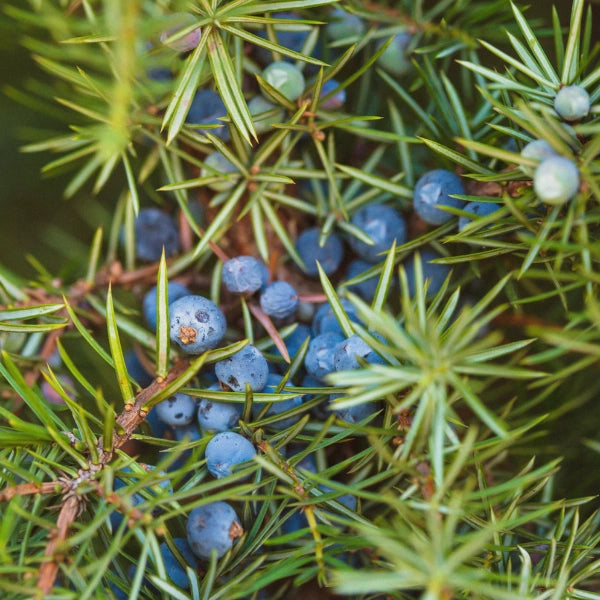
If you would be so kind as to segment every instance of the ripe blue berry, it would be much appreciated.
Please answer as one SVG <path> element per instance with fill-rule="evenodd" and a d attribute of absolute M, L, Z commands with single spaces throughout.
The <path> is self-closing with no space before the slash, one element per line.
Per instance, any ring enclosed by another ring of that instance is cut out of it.
<path fill-rule="evenodd" d="M 303 397 L 299 396 L 291 399 L 272 403 L 262 418 L 272 417 L 297 407 L 303 403 Z M 301 415 L 296 415 L 270 424 L 269 427 L 278 430 L 282 430 L 292 426 L 299 421 Z M 263 390 L 263 393 L 274 393 L 283 378 L 279 375 L 271 374 L 268 378 L 267 384 Z M 255 420 L 267 402 L 254 402 L 252 406 L 252 415 Z"/>
<path fill-rule="evenodd" d="M 247 345 L 241 350 L 229 357 L 215 364 L 215 373 L 220 382 L 236 392 L 244 392 L 246 388 L 247 383 L 254 392 L 259 392 L 266 386 L 269 370 L 268 365 L 266 360 L 260 351 L 252 345 Z"/>
<path fill-rule="evenodd" d="M 432 225 L 440 225 L 447 222 L 454 216 L 450 213 L 440 209 L 440 207 L 447 206 L 461 209 L 464 205 L 465 201 L 449 197 L 456 194 L 465 194 L 464 188 L 459 177 L 452 172 L 442 169 L 438 169 L 427 172 L 419 179 L 415 187 L 413 201 L 414 210 L 423 221 Z"/>
<path fill-rule="evenodd" d="M 208 470 L 215 478 L 219 479 L 228 476 L 232 474 L 232 468 L 236 465 L 250 460 L 256 455 L 256 451 L 252 443 L 240 434 L 229 431 L 219 433 L 213 437 L 207 445 L 205 451 L 206 465 Z"/>
<path fill-rule="evenodd" d="M 465 211 L 477 217 L 487 217 L 501 208 L 498 204 L 490 202 L 481 202 L 475 201 L 473 202 L 468 202 L 463 209 Z M 458 228 L 461 233 L 473 220 L 470 217 L 462 216 L 459 218 Z"/>
<path fill-rule="evenodd" d="M 236 166 L 227 159 L 221 152 L 216 151 L 207 155 L 203 161 L 206 166 L 201 169 L 200 177 L 213 177 L 222 174 L 230 177 L 208 184 L 212 190 L 219 192 L 225 191 L 235 186 L 239 176 L 239 172 Z"/>
<path fill-rule="evenodd" d="M 334 362 L 333 362 L 335 350 L 338 344 L 344 341 L 344 337 L 338 333 L 333 332 L 329 332 L 318 335 L 310 341 L 305 358 L 305 368 L 307 373 L 315 377 L 321 381 L 325 375 L 334 371 Z"/>
<path fill-rule="evenodd" d="M 356 424 L 370 416 L 380 408 L 379 402 L 369 402 L 344 408 L 337 409 L 334 400 L 343 396 L 343 394 L 332 394 L 330 397 L 330 410 L 335 413 L 337 417 L 350 424 Z"/>
<path fill-rule="evenodd" d="M 298 307 L 299 301 L 298 295 L 294 287 L 285 281 L 277 281 L 268 285 L 261 294 L 260 301 L 261 308 L 266 315 L 279 319 L 283 319 L 293 315 Z"/>
<path fill-rule="evenodd" d="M 222 281 L 226 288 L 231 292 L 236 293 L 249 294 L 263 288 L 267 285 L 269 274 L 267 267 L 262 261 L 250 256 L 241 255 L 233 258 L 225 262 L 222 268 Z"/>
<path fill-rule="evenodd" d="M 297 354 L 300 348 L 307 338 L 311 338 L 311 330 L 307 325 L 301 324 L 297 324 L 296 329 L 284 339 L 284 342 L 288 351 L 289 356 L 292 358 Z M 282 356 L 276 347 L 270 352 L 277 356 Z"/>
<path fill-rule="evenodd" d="M 130 350 L 125 353 L 124 359 L 128 374 L 143 388 L 148 386 L 154 379 L 152 375 L 146 371 L 145 367 L 143 366 L 134 350 Z"/>
<path fill-rule="evenodd" d="M 174 437 L 177 441 L 184 441 L 188 443 L 197 441 L 202 438 L 202 436 L 195 421 L 188 424 L 172 428 L 173 433 Z"/>
<path fill-rule="evenodd" d="M 374 299 L 379 279 L 377 276 L 373 276 L 368 279 L 345 287 L 358 295 L 367 302 L 369 302 Z M 373 264 L 359 259 L 355 259 L 349 264 L 346 276 L 346 280 L 350 280 L 364 273 L 373 267 Z"/>
<path fill-rule="evenodd" d="M 123 479 L 119 477 L 115 478 L 112 488 L 116 491 L 126 487 L 131 483 L 135 483 L 144 476 L 142 470 L 149 473 L 155 470 L 155 466 L 142 463 L 137 463 L 137 465 L 124 467 L 120 472 L 131 475 Z M 129 500 L 134 507 L 143 503 L 148 495 L 154 497 L 159 496 L 163 492 L 172 494 L 173 490 L 170 480 L 165 479 L 157 483 L 143 488 L 145 494 L 137 492 L 130 496 Z M 123 516 L 120 512 L 114 511 L 110 513 L 109 517 L 113 530 L 119 527 L 123 520 Z"/>
<path fill-rule="evenodd" d="M 352 224 L 366 233 L 375 244 L 370 245 L 352 236 L 349 243 L 353 249 L 363 260 L 373 263 L 379 262 L 385 258 L 381 253 L 387 251 L 395 239 L 398 246 L 406 242 L 406 227 L 404 219 L 391 207 L 380 204 L 371 204 L 363 207 L 356 212 L 352 218 Z"/>
<path fill-rule="evenodd" d="M 359 357 L 369 363 L 374 364 L 385 364 L 385 361 L 359 336 L 355 334 L 339 343 L 335 348 L 333 359 L 333 366 L 336 371 L 359 369 L 360 365 L 357 359 Z M 372 334 L 376 337 L 382 339 L 378 334 Z"/>
<path fill-rule="evenodd" d="M 534 159 L 538 161 L 541 161 L 551 156 L 557 155 L 557 153 L 547 141 L 543 139 L 538 139 L 528 143 L 521 152 L 521 156 Z M 535 167 L 525 166 L 527 165 L 521 165 L 521 171 L 532 177 L 535 171 Z"/>
<path fill-rule="evenodd" d="M 331 13 L 331 21 L 327 24 L 325 29 L 327 38 L 332 41 L 342 40 L 348 38 L 359 38 L 364 32 L 365 27 L 361 18 L 355 15 L 349 13 L 340 8 L 336 8 Z"/>
<path fill-rule="evenodd" d="M 181 564 L 169 547 L 166 542 L 160 543 L 160 550 L 165 569 L 170 580 L 180 588 L 187 590 L 191 586 L 185 569 L 189 566 L 195 571 L 197 568 L 197 558 L 188 542 L 186 538 L 175 538 L 172 540 L 185 561 L 185 564 Z"/>
<path fill-rule="evenodd" d="M 199 401 L 197 417 L 199 425 L 206 431 L 214 431 L 221 432 L 230 430 L 236 426 L 241 416 L 242 406 L 237 404 L 220 402 L 203 398 Z M 209 386 L 207 390 L 221 391 L 221 386 L 217 383 Z"/>
<path fill-rule="evenodd" d="M 357 499 L 354 495 L 347 493 L 334 498 L 335 501 L 338 502 L 347 508 L 352 511 L 356 511 L 357 507 Z M 322 485 L 320 488 L 324 494 L 328 494 L 334 491 L 330 486 Z"/>
<path fill-rule="evenodd" d="M 330 234 L 322 247 L 319 244 L 319 239 L 321 234 L 321 230 L 318 226 L 304 230 L 298 237 L 295 244 L 297 252 L 304 263 L 306 267 L 306 272 L 309 276 L 316 277 L 318 276 L 317 260 L 327 275 L 333 274 L 338 268 L 344 256 L 344 250 L 342 241 L 339 236 L 334 233 Z"/>
<path fill-rule="evenodd" d="M 208 299 L 201 296 L 189 295 L 177 300 L 170 305 L 170 338 L 185 354 L 200 354 L 217 346 L 223 338 L 226 328 L 225 316 L 219 308 Z"/>
<path fill-rule="evenodd" d="M 429 297 L 434 295 L 439 291 L 450 271 L 450 266 L 443 264 L 438 264 L 429 262 L 442 257 L 432 250 L 424 249 L 419 250 L 423 276 L 423 283 L 428 282 L 427 295 Z M 415 293 L 415 255 L 413 254 L 406 260 L 404 264 L 408 285 L 409 296 L 413 297 Z"/>
<path fill-rule="evenodd" d="M 310 31 L 306 26 L 281 23 L 275 23 L 272 26 L 275 33 L 276 43 L 296 52 L 301 52 L 310 33 Z M 284 20 L 298 20 L 303 18 L 298 13 L 290 11 L 272 13 L 272 18 Z M 271 59 L 271 52 L 265 48 L 257 47 L 257 53 L 261 62 L 266 63 Z M 265 31 L 259 31 L 258 35 L 266 39 L 268 37 Z M 282 59 L 289 62 L 294 61 L 289 56 Z"/>
<path fill-rule="evenodd" d="M 580 179 L 579 171 L 576 164 L 569 159 L 558 155 L 549 157 L 542 161 L 535 171 L 533 181 L 535 191 L 540 200 L 547 204 L 556 206 L 564 204 L 576 194 L 579 187 Z"/>
<path fill-rule="evenodd" d="M 175 255 L 179 250 L 179 233 L 175 219 L 157 208 L 145 208 L 140 210 L 134 224 L 136 257 L 142 261 L 153 262 L 160 260 L 163 246 L 167 257 Z"/>
<path fill-rule="evenodd" d="M 248 103 L 248 109 L 253 118 L 254 127 L 257 133 L 262 133 L 273 130 L 272 125 L 280 123 L 283 121 L 285 113 L 283 108 L 274 104 L 260 95 L 256 95 Z"/>
<path fill-rule="evenodd" d="M 242 526 L 233 508 L 225 502 L 219 501 L 200 506 L 192 510 L 188 518 L 186 525 L 187 540 L 195 555 L 202 559 L 209 559 L 214 549 L 218 558 L 222 557 L 232 546 L 234 541 L 243 534 Z"/>
<path fill-rule="evenodd" d="M 319 104 L 319 108 L 325 110 L 339 110 L 344 104 L 346 100 L 346 93 L 345 89 L 341 89 L 331 97 Z M 323 83 L 320 96 L 322 98 L 334 90 L 339 86 L 339 82 L 333 79 L 331 79 Z"/>
<path fill-rule="evenodd" d="M 186 425 L 192 422 L 196 414 L 196 402 L 194 398 L 182 393 L 177 393 L 156 405 L 155 409 L 160 420 L 168 425 L 175 426 L 181 426 Z"/>
<path fill-rule="evenodd" d="M 152 331 L 156 331 L 157 319 L 157 311 L 156 298 L 157 286 L 154 286 L 151 290 L 147 292 L 143 299 L 142 306 L 142 311 L 147 324 Z M 170 305 L 178 299 L 191 294 L 190 290 L 182 284 L 175 282 L 170 282 L 168 285 L 168 303 Z"/>
<path fill-rule="evenodd" d="M 193 125 L 219 125 L 219 127 L 205 130 L 225 140 L 229 138 L 229 133 L 225 124 L 220 119 L 227 116 L 227 110 L 219 94 L 211 90 L 198 90 L 195 95 L 191 103 L 186 119 L 186 123 Z"/>
<path fill-rule="evenodd" d="M 554 101 L 554 107 L 559 116 L 566 121 L 576 121 L 586 117 L 589 113 L 591 106 L 590 97 L 588 93 L 582 86 L 575 85 L 566 86 L 559 90 Z"/>
<path fill-rule="evenodd" d="M 304 77 L 299 68 L 290 63 L 282 61 L 277 61 L 272 63 L 264 69 L 261 75 L 264 80 L 278 91 L 290 101 L 297 100 L 304 91 L 305 83 Z"/>
<path fill-rule="evenodd" d="M 282 523 L 281 528 L 283 534 L 285 535 L 293 533 L 300 530 L 308 528 L 309 526 L 308 522 L 304 513 L 299 509 L 295 509 L 289 512 L 290 516 Z"/>
<path fill-rule="evenodd" d="M 166 27 L 161 33 L 159 37 L 160 42 L 163 43 L 177 32 L 189 27 L 198 21 L 191 13 L 179 12 L 167 16 Z M 187 52 L 195 48 L 200 41 L 201 31 L 200 27 L 197 27 L 184 36 L 174 41 L 168 42 L 166 45 L 170 48 L 179 52 Z"/>
<path fill-rule="evenodd" d="M 331 306 L 329 303 L 324 303 L 319 307 L 315 313 L 312 324 L 312 328 L 315 335 L 330 332 L 338 333 L 343 336 L 343 331 Z M 357 323 L 361 323 L 354 307 L 347 299 L 341 297 L 340 302 L 350 320 Z"/>
<path fill-rule="evenodd" d="M 377 63 L 385 70 L 397 76 L 404 75 L 412 66 L 407 54 L 408 48 L 412 39 L 412 35 L 405 32 L 395 34 L 390 44 L 377 60 Z M 386 38 L 379 43 L 378 48 L 385 44 Z"/>

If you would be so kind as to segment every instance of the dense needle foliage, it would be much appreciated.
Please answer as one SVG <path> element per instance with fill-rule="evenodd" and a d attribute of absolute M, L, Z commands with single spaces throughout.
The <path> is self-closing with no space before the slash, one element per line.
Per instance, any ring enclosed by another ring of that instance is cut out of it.
<path fill-rule="evenodd" d="M 571 8 L 532 18 L 525 3 L 506 0 L 32 0 L 8 0 L 3 10 L 44 74 L 25 90 L 7 86 L 8 95 L 51 116 L 56 135 L 44 133 L 23 148 L 50 157 L 44 173 L 58 178 L 73 209 L 93 227 L 87 249 L 81 250 L 78 232 L 62 231 L 66 270 L 51 274 L 40 257 L 30 260 L 38 275 L 29 281 L 0 263 L 0 598 L 173 598 L 232 599 L 349 597 L 359 599 L 600 599 L 600 516 L 595 499 L 598 442 L 595 403 L 600 393 L 599 213 L 600 189 L 600 49 L 590 1 L 574 0 Z M 307 341 L 289 358 L 284 344 L 296 323 L 268 319 L 252 297 L 234 297 L 221 286 L 222 262 L 241 253 L 264 259 L 273 278 L 294 284 L 306 310 L 327 299 L 345 337 L 358 334 L 381 358 L 352 370 L 332 373 L 320 385 L 302 383 Z M 332 235 L 372 242 L 351 220 L 360 207 L 380 203 L 395 207 L 407 219 L 408 241 L 393 244 L 366 272 L 347 281 L 337 273 L 308 277 L 294 243 L 302 230 L 320 226 L 322 243 Z M 241 418 L 234 429 L 253 442 L 258 454 L 227 478 L 216 479 L 207 472 L 204 450 L 213 433 L 188 437 L 157 433 L 152 407 L 177 392 L 240 405 Z M 228 553 L 188 568 L 183 588 L 170 578 L 160 543 L 174 550 L 191 510 L 219 499 L 234 505 L 244 531 Z M 168 283 L 177 281 L 221 306 L 229 324 L 222 344 L 200 355 L 185 356 L 169 341 Z M 466 191 L 459 200 L 496 202 L 500 208 L 457 231 L 457 220 L 470 212 L 451 207 L 452 219 L 440 226 L 427 225 L 412 212 L 413 188 L 425 171 L 443 168 L 460 175 Z M 211 388 L 213 366 L 249 343 L 264 352 L 284 377 L 269 394 Z M 580 179 L 576 195 L 560 206 L 541 203 L 531 181 L 538 162 L 520 152 L 532 140 L 545 140 L 552 150 L 576 163 Z M 180 247 L 153 263 L 136 257 L 136 216 L 147 207 L 159 208 L 177 225 Z M 286 60 L 302 71 L 305 87 L 294 101 L 261 76 L 267 63 Z M 565 123 L 553 108 L 559 88 L 577 84 L 588 92 L 592 108 L 584 118 Z M 197 89 L 216 91 L 225 107 L 218 119 L 190 122 Z M 433 250 L 449 271 L 439 290 L 431 293 L 424 256 Z M 156 285 L 156 333 L 142 319 L 142 297 Z M 284 413 L 253 407 L 254 402 L 284 402 L 301 395 L 305 399 Z M 342 410 L 374 402 L 371 414 L 352 423 L 339 417 Z M 330 24 L 340 24 L 340 7 L 363 25 L 334 36 Z M 378 282 L 372 301 L 360 298 L 352 285 L 375 276 Z M 260 95 L 273 104 L 253 114 L 251 101 Z M 217 150 L 227 159 L 225 170 L 205 158 Z M 132 372 L 131 351 L 147 373 Z M 304 519 L 299 530 L 287 527 L 299 515 Z M 189 13 L 174 28 L 174 13 Z M 329 101 L 344 90 L 345 102 Z"/>

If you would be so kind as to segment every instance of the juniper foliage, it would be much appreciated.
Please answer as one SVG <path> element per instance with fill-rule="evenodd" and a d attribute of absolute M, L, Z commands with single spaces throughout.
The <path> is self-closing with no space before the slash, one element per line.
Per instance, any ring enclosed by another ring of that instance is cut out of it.
<path fill-rule="evenodd" d="M 6 599 L 169 598 L 182 599 L 293 598 L 297 588 L 313 597 L 457 599 L 600 599 L 599 526 L 594 469 L 600 448 L 593 406 L 599 394 L 600 308 L 598 301 L 600 166 L 600 69 L 591 2 L 574 0 L 569 15 L 549 6 L 545 17 L 532 17 L 525 3 L 506 0 L 413 0 L 369 2 L 357 0 L 10 0 L 3 9 L 45 76 L 22 90 L 7 86 L 4 92 L 51 117 L 55 133 L 30 140 L 23 150 L 52 156 L 43 171 L 59 179 L 72 208 L 94 226 L 88 248 L 81 252 L 74 232 L 62 231 L 65 259 L 75 266 L 60 279 L 35 258 L 33 281 L 0 264 L 0 515 L 0 595 Z M 220 270 L 230 254 L 258 255 L 284 279 L 303 280 L 294 239 L 300 229 L 318 223 L 324 240 L 333 232 L 371 242 L 350 218 L 364 204 L 385 202 L 410 215 L 413 187 L 424 170 L 450 168 L 467 183 L 463 200 L 497 202 L 501 208 L 456 233 L 456 221 L 429 228 L 411 217 L 409 242 L 391 247 L 357 282 L 378 276 L 373 302 L 365 302 L 323 271 L 303 292 L 328 300 L 345 335 L 359 334 L 385 361 L 330 375 L 323 387 L 301 387 L 297 380 L 309 342 L 290 358 L 284 343 L 294 326 L 275 328 L 252 299 L 232 300 L 221 293 Z M 243 406 L 239 429 L 260 450 L 255 458 L 223 481 L 207 473 L 203 451 L 212 434 L 179 440 L 156 435 L 148 425 L 154 405 L 178 392 Z M 234 504 L 245 531 L 225 556 L 187 569 L 188 590 L 170 580 L 159 546 L 163 542 L 181 559 L 173 539 L 184 536 L 186 517 L 193 508 L 221 499 Z M 171 279 L 198 289 L 233 314 L 224 346 L 184 359 L 170 346 L 167 285 Z M 286 369 L 273 394 L 209 390 L 209 366 L 236 352 L 250 342 Z M 561 207 L 540 204 L 526 172 L 538 163 L 519 152 L 537 138 L 577 164 L 581 180 L 577 196 Z M 181 253 L 152 265 L 136 260 L 135 216 L 151 204 L 178 215 Z M 303 71 L 307 87 L 295 103 L 260 77 L 262 57 L 290 60 Z M 565 126 L 553 109 L 554 95 L 564 85 L 579 85 L 588 91 L 592 107 L 589 117 Z M 212 124 L 192 124 L 185 120 L 197 89 L 216 89 L 228 114 Z M 433 248 L 452 271 L 436 294 L 429 294 L 418 249 Z M 322 421 L 313 414 L 332 395 L 334 410 L 377 402 L 377 412 L 351 425 L 332 413 Z M 361 19 L 365 30 L 336 40 L 324 36 L 336 6 Z M 398 33 L 411 35 L 401 75 L 386 71 L 380 58 Z M 157 284 L 157 334 L 147 331 L 140 314 L 141 297 Z M 268 128 L 259 128 L 247 104 L 258 93 L 272 101 Z M 304 402 L 282 414 L 252 411 L 252 402 L 279 402 L 307 394 Z M 221 152 L 236 169 L 222 174 L 203 161 L 213 151 Z M 162 37 L 169 14 L 191 13 L 191 23 Z M 300 50 L 282 45 L 277 34 L 286 28 L 305 34 Z M 143 383 L 124 358 L 131 348 L 152 376 Z M 200 27 L 198 44 L 184 54 L 172 48 Z M 416 250 L 414 292 L 411 297 L 405 262 Z M 341 109 L 322 106 L 341 89 L 348 95 Z M 285 524 L 300 513 L 306 518 L 304 528 L 286 533 Z M 61 403 L 49 404 L 41 385 L 51 387 Z M 323 97 L 323 85 L 334 78 L 339 86 Z M 347 493 L 358 499 L 356 510 L 342 501 Z M 304 467 L 307 456 L 316 458 L 316 473 Z M 349 305 L 368 327 L 350 319 Z M 286 429 L 270 426 L 297 416 Z"/>

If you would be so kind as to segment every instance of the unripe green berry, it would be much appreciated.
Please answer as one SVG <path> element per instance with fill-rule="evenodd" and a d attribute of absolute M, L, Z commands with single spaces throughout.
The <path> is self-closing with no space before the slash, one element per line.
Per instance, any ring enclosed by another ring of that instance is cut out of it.
<path fill-rule="evenodd" d="M 544 203 L 556 206 L 563 204 L 575 195 L 579 186 L 579 172 L 575 163 L 568 159 L 558 155 L 556 156 L 551 156 L 542 161 L 536 170 L 533 179 L 534 189 L 537 195 Z"/>
<path fill-rule="evenodd" d="M 276 61 L 264 69 L 262 73 L 262 78 L 289 100 L 293 101 L 300 97 L 305 87 L 305 82 L 303 74 L 295 65 L 282 61 Z"/>
<path fill-rule="evenodd" d="M 557 153 L 547 141 L 543 139 L 539 139 L 528 143 L 521 151 L 521 156 L 537 160 L 542 161 L 551 156 L 557 155 Z M 532 167 L 524 165 L 521 165 L 521 169 L 526 175 L 533 176 L 536 167 Z"/>
<path fill-rule="evenodd" d="M 588 93 L 583 87 L 576 85 L 564 87 L 560 89 L 555 98 L 554 107 L 559 116 L 566 121 L 576 121 L 581 119 L 588 115 L 590 110 L 590 98 Z"/>
<path fill-rule="evenodd" d="M 237 167 L 230 162 L 222 153 L 215 151 L 204 158 L 204 164 L 212 169 L 202 168 L 201 173 L 201 177 L 207 177 L 215 175 L 214 171 L 225 174 L 238 173 Z M 220 181 L 209 184 L 209 187 L 214 190 L 220 192 L 230 189 L 237 183 L 233 180 L 228 180 L 224 179 Z"/>

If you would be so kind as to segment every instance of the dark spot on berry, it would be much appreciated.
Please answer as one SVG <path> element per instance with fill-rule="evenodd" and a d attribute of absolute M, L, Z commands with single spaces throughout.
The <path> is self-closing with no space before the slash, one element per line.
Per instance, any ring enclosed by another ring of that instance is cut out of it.
<path fill-rule="evenodd" d="M 210 319 L 210 318 L 209 314 L 205 311 L 198 311 L 195 315 L 196 320 L 201 323 L 207 323 Z"/>
<path fill-rule="evenodd" d="M 238 387 L 239 385 L 237 378 L 232 375 L 232 376 L 229 377 L 227 381 L 230 386 L 233 387 Z"/>
<path fill-rule="evenodd" d="M 181 412 L 180 412 L 175 415 L 175 419 L 181 419 L 183 417 L 183 413 Z"/>

